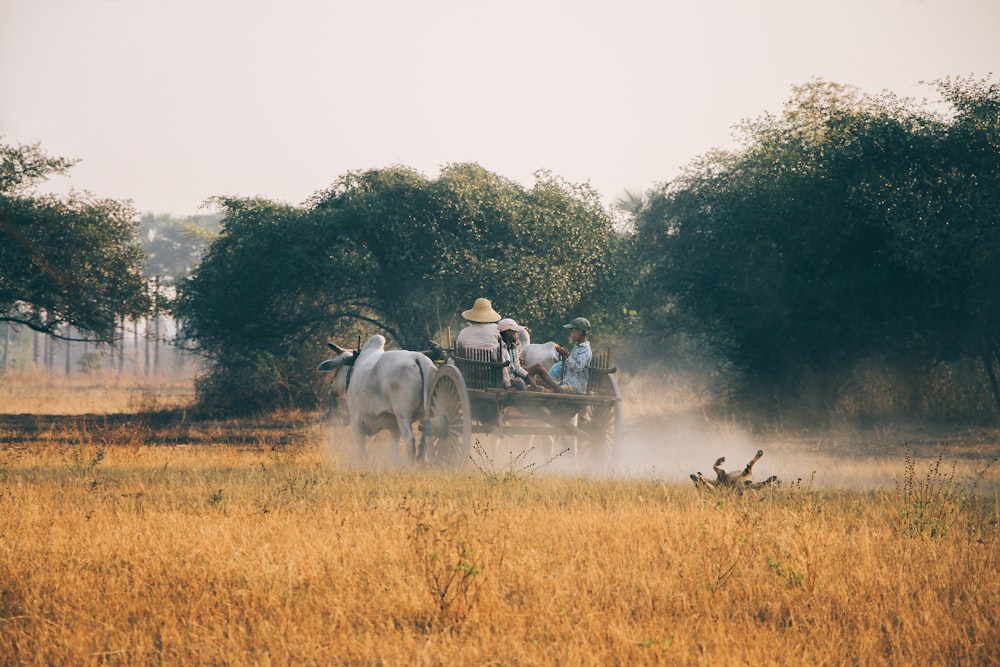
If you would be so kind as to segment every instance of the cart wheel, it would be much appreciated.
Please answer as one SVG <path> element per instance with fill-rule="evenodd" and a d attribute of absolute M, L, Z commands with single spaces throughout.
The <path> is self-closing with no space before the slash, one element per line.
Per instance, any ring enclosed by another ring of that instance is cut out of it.
<path fill-rule="evenodd" d="M 617 384 L 614 377 L 608 376 L 614 396 L 618 399 L 612 404 L 591 405 L 587 407 L 582 416 L 584 423 L 581 427 L 592 435 L 582 443 L 586 448 L 584 455 L 595 461 L 610 465 L 613 459 L 614 453 L 620 449 L 624 434 L 624 424 L 621 397 Z"/>
<path fill-rule="evenodd" d="M 430 387 L 426 417 L 419 427 L 423 433 L 421 441 L 421 459 L 438 465 L 458 466 L 471 455 L 471 413 L 468 395 L 464 379 L 459 371 L 448 364 L 440 366 Z"/>

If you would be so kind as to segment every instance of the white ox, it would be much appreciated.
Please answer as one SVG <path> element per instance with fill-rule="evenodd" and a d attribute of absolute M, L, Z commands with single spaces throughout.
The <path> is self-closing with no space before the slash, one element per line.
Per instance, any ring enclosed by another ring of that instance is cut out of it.
<path fill-rule="evenodd" d="M 401 436 L 411 460 L 416 459 L 417 451 L 413 423 L 423 418 L 428 392 L 436 370 L 434 363 L 424 353 L 402 350 L 385 351 L 385 337 L 374 335 L 367 340 L 358 353 L 327 343 L 339 356 L 320 363 L 318 370 L 322 372 L 335 372 L 330 390 L 337 398 L 346 396 L 351 426 L 358 450 L 363 458 L 366 453 L 366 437 L 387 429 L 395 434 L 397 443 Z"/>

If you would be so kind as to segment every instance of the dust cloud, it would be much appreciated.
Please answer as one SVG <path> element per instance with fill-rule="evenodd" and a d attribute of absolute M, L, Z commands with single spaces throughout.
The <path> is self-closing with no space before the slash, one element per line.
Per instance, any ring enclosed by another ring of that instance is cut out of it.
<path fill-rule="evenodd" d="M 698 471 L 713 479 L 712 465 L 718 457 L 726 457 L 722 467 L 728 470 L 742 469 L 760 449 L 765 455 L 754 465 L 754 479 L 759 481 L 776 474 L 782 484 L 819 489 L 860 490 L 892 489 L 903 479 L 909 458 L 918 475 L 936 462 L 964 488 L 1000 489 L 1000 467 L 989 464 L 1000 455 L 1000 429 L 975 427 L 962 424 L 936 425 L 888 422 L 864 427 L 848 418 L 832 425 L 803 426 L 804 420 L 790 420 L 785 424 L 766 424 L 747 416 L 717 417 L 716 401 L 722 390 L 707 367 L 685 374 L 666 368 L 634 375 L 623 373 L 619 379 L 623 403 L 625 436 L 606 469 L 596 473 L 659 479 L 666 483 L 690 483 L 689 476 Z"/>
<path fill-rule="evenodd" d="M 646 479 L 666 484 L 691 484 L 689 476 L 697 471 L 714 480 L 712 465 L 718 457 L 726 457 L 722 467 L 728 470 L 742 469 L 760 448 L 765 454 L 754 466 L 754 479 L 759 481 L 776 474 L 781 485 L 820 490 L 869 490 L 892 489 L 904 479 L 908 458 L 915 466 L 918 477 L 938 460 L 945 474 L 954 474 L 955 483 L 984 492 L 1000 491 L 1000 465 L 989 464 L 1000 455 L 1000 429 L 902 424 L 892 424 L 863 428 L 852 425 L 811 429 L 761 425 L 748 418 L 712 418 L 703 390 L 687 388 L 660 375 L 650 378 L 624 376 L 621 380 L 624 432 L 621 443 L 610 452 L 574 451 L 575 441 L 567 438 L 551 441 L 547 438 L 474 436 L 489 461 L 472 452 L 470 465 L 503 471 L 515 464 L 520 471 L 531 465 L 531 474 L 586 476 L 604 479 Z M 331 428 L 332 434 L 324 448 L 328 460 L 342 467 L 382 469 L 413 469 L 408 457 L 384 432 L 369 439 L 368 454 L 363 461 L 357 456 L 349 428 L 342 423 Z"/>

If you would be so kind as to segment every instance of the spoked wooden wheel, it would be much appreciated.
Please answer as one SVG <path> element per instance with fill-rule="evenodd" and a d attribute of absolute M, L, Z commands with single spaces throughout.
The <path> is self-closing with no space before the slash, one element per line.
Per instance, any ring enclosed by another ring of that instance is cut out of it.
<path fill-rule="evenodd" d="M 589 437 L 579 440 L 583 454 L 594 461 L 609 465 L 612 461 L 614 453 L 620 450 L 624 434 L 624 425 L 620 392 L 614 377 L 608 377 L 617 401 L 590 405 L 583 411 L 581 428 L 589 433 Z"/>
<path fill-rule="evenodd" d="M 438 465 L 447 466 L 457 466 L 467 460 L 471 453 L 471 410 L 465 381 L 460 372 L 452 366 L 446 364 L 439 367 L 430 389 L 425 420 L 419 425 L 422 432 L 421 447 L 422 459 Z"/>

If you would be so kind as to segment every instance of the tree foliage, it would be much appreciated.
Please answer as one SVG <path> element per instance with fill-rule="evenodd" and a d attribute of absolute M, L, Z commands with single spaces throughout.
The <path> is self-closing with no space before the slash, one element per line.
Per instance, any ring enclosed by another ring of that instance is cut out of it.
<path fill-rule="evenodd" d="M 159 278 L 166 283 L 173 283 L 178 277 L 190 275 L 201 260 L 206 250 L 217 234 L 221 217 L 217 214 L 186 217 L 182 219 L 148 213 L 141 216 L 138 232 L 138 237 L 147 257 L 145 271 L 147 278 Z"/>
<path fill-rule="evenodd" d="M 861 360 L 877 358 L 901 368 L 919 369 L 947 356 L 997 349 L 1000 319 L 994 287 L 998 284 L 1000 177 L 998 142 L 1000 92 L 996 84 L 959 79 L 936 82 L 951 111 L 946 113 L 893 95 L 863 96 L 846 87 L 817 80 L 797 88 L 782 114 L 743 123 L 744 149 L 706 155 L 682 176 L 654 193 L 639 215 L 638 230 L 646 297 L 639 305 L 648 326 L 659 332 L 696 332 L 745 373 L 751 389 L 785 400 L 796 397 L 807 377 L 823 378 L 819 393 L 827 401 L 845 377 Z"/>
<path fill-rule="evenodd" d="M 301 350 L 319 350 L 328 335 L 352 341 L 355 334 L 383 333 L 399 347 L 424 350 L 432 336 L 442 342 L 445 330 L 461 325 L 457 315 L 481 295 L 492 299 L 500 313 L 518 318 L 542 335 L 564 334 L 560 326 L 567 317 L 584 311 L 598 322 L 610 319 L 595 309 L 607 306 L 611 295 L 625 295 L 628 283 L 618 265 L 621 243 L 595 192 L 588 187 L 569 184 L 543 171 L 538 174 L 530 190 L 472 164 L 448 165 L 435 180 L 403 167 L 347 173 L 301 208 L 261 200 L 220 199 L 224 214 L 222 231 L 191 279 L 182 281 L 177 311 L 192 342 L 215 361 L 213 377 L 202 388 L 217 388 L 215 402 L 260 382 L 253 380 L 264 359 L 270 375 L 282 368 L 286 395 L 294 402 L 313 398 L 307 368 L 314 360 Z M 246 408 L 268 402 L 265 396 L 240 399 Z"/>
<path fill-rule="evenodd" d="M 542 335 L 555 333 L 556 323 L 578 308 L 617 276 L 611 220 L 602 208 L 597 194 L 588 187 L 570 184 L 546 172 L 539 172 L 530 190 L 470 163 L 447 166 L 433 182 L 407 169 L 378 170 L 345 176 L 315 200 L 316 211 L 336 230 L 340 247 L 331 256 L 361 259 L 360 273 L 368 278 L 354 281 L 354 313 L 376 314 L 377 324 L 402 346 L 419 347 L 446 326 L 461 326 L 457 315 L 479 296 L 488 296 L 502 314 L 517 317 Z"/>
<path fill-rule="evenodd" d="M 142 273 L 144 254 L 135 237 L 135 213 L 130 203 L 96 198 L 88 194 L 72 194 L 65 198 L 33 194 L 33 189 L 51 175 L 65 173 L 75 163 L 65 159 L 46 156 L 37 145 L 0 145 L 0 320 L 25 325 L 34 330 L 58 337 L 67 337 L 66 324 L 83 335 L 103 342 L 113 342 L 116 323 L 123 317 L 137 318 L 149 310 L 149 299 Z"/>

